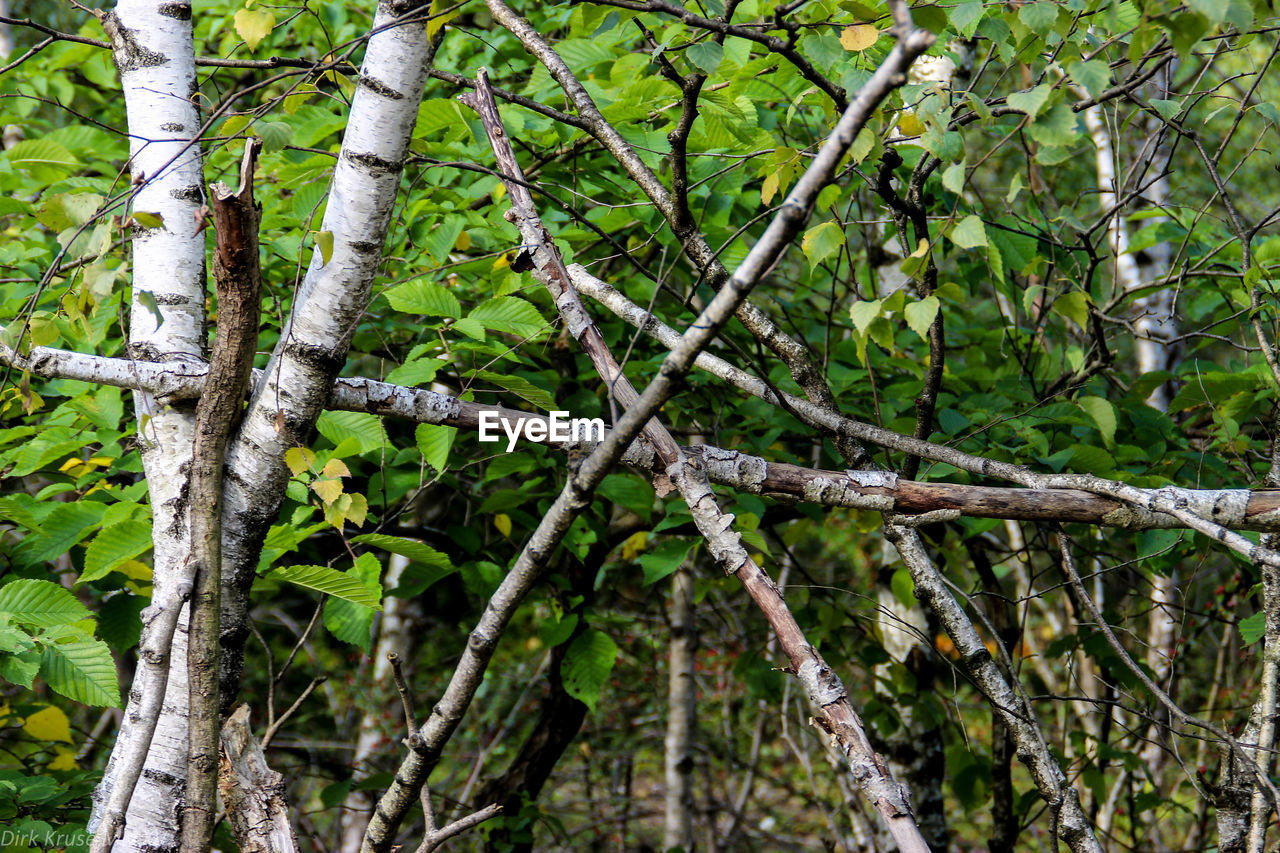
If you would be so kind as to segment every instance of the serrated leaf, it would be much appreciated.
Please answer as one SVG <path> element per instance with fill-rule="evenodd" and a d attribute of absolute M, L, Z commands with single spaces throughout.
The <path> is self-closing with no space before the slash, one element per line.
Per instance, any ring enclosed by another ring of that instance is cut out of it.
<path fill-rule="evenodd" d="M 473 339 L 482 342 L 486 340 L 486 334 L 484 324 L 477 320 L 470 318 L 462 318 L 453 323 L 452 328 Z"/>
<path fill-rule="evenodd" d="M 270 34 L 274 26 L 275 20 L 275 15 L 266 9 L 245 9 L 238 10 L 234 16 L 234 25 L 237 32 L 251 50 Z"/>
<path fill-rule="evenodd" d="M 1265 613 L 1259 612 L 1239 621 L 1237 625 L 1242 641 L 1247 645 L 1251 645 L 1261 639 L 1265 633 L 1266 627 Z"/>
<path fill-rule="evenodd" d="M 839 40 L 842 46 L 850 51 L 861 52 L 874 45 L 879 37 L 879 31 L 873 24 L 860 24 L 846 27 L 842 30 Z"/>
<path fill-rule="evenodd" d="M 1034 118 L 1040 111 L 1048 100 L 1052 91 L 1052 84 L 1045 82 L 1028 91 L 1011 93 L 1006 100 L 1007 105 L 1013 110 L 1024 113 Z"/>
<path fill-rule="evenodd" d="M 456 318 L 461 317 L 461 308 L 456 297 L 448 290 L 439 284 L 423 279 L 417 279 L 389 289 L 383 293 L 388 302 L 395 310 L 407 313 L 441 317 Z"/>
<path fill-rule="evenodd" d="M 387 439 L 381 419 L 375 415 L 359 412 L 325 411 L 317 421 L 317 431 L 336 446 L 348 439 L 353 440 L 360 455 L 381 449 L 386 443 Z"/>
<path fill-rule="evenodd" d="M 483 323 L 487 329 L 508 333 L 523 338 L 531 338 L 546 328 L 548 324 L 537 309 L 526 300 L 510 296 L 503 296 L 484 301 L 469 313 L 468 317 Z"/>
<path fill-rule="evenodd" d="M 324 466 L 320 473 L 324 477 L 332 478 L 343 477 L 352 477 L 351 473 L 347 465 L 343 460 L 336 458 L 331 458 Z"/>
<path fill-rule="evenodd" d="M 951 241 L 960 248 L 967 249 L 988 246 L 988 240 L 985 226 L 981 218 L 974 214 L 970 214 L 958 223 L 949 234 Z"/>
<path fill-rule="evenodd" d="M 475 377 L 496 385 L 524 399 L 538 408 L 548 411 L 555 409 L 555 401 L 551 393 L 533 384 L 522 377 L 495 373 L 490 371 L 475 371 Z"/>
<path fill-rule="evenodd" d="M 293 130 L 292 125 L 286 122 L 277 122 L 266 121 L 255 123 L 253 130 L 263 143 L 263 152 L 269 153 L 279 151 L 287 146 L 292 136 Z"/>
<path fill-rule="evenodd" d="M 1080 398 L 1077 402 L 1081 409 L 1087 413 L 1098 427 L 1106 447 L 1113 447 L 1117 425 L 1117 415 L 1115 407 L 1105 398 L 1093 396 Z"/>
<path fill-rule="evenodd" d="M 371 607 L 343 599 L 331 598 L 325 602 L 323 617 L 326 628 L 338 639 L 358 646 L 368 652 L 371 648 L 373 618 L 376 611 Z M 381 599 L 382 588 L 380 582 L 381 564 L 373 554 L 363 554 L 356 561 L 355 565 L 345 574 L 361 582 L 375 598 Z"/>
<path fill-rule="evenodd" d="M 15 684 L 32 689 L 40 667 L 42 653 L 38 650 L 33 649 L 15 654 L 0 654 L 0 677 Z"/>
<path fill-rule="evenodd" d="M 966 174 L 966 168 L 964 162 L 951 164 L 943 173 L 942 180 L 944 188 L 953 193 L 960 194 L 963 190 Z"/>
<path fill-rule="evenodd" d="M 331 261 L 334 244 L 334 234 L 330 231 L 325 230 L 316 232 L 315 240 L 316 245 L 321 254 L 322 265 L 326 265 Z"/>
<path fill-rule="evenodd" d="M 1088 319 L 1088 296 L 1082 291 L 1075 290 L 1062 294 L 1053 304 L 1053 310 L 1082 328 L 1086 328 Z"/>
<path fill-rule="evenodd" d="M 1028 3 L 1021 6 L 1018 13 L 1019 20 L 1031 30 L 1042 37 L 1047 35 L 1056 21 L 1058 9 L 1057 4 L 1048 0 L 1040 0 L 1036 2 Z"/>
<path fill-rule="evenodd" d="M 708 40 L 690 46 L 686 51 L 686 55 L 690 62 L 700 69 L 703 73 L 710 75 L 715 73 L 723 58 L 723 48 L 720 44 Z"/>
<path fill-rule="evenodd" d="M 1086 90 L 1092 98 L 1096 98 L 1104 91 L 1111 78 L 1110 66 L 1106 61 L 1100 60 L 1090 60 L 1067 63 L 1066 70 L 1071 79 Z"/>
<path fill-rule="evenodd" d="M 880 316 L 883 300 L 873 300 L 871 301 L 856 301 L 850 308 L 850 315 L 855 327 L 859 333 L 865 334 L 871 323 Z"/>
<path fill-rule="evenodd" d="M 682 539 L 671 539 L 649 550 L 639 556 L 639 562 L 644 574 L 644 585 L 650 585 L 674 573 L 687 559 L 696 542 Z"/>
<path fill-rule="evenodd" d="M 297 476 L 302 473 L 311 469 L 316 460 L 316 454 L 309 449 L 300 447 L 292 447 L 285 452 L 284 459 L 293 476 Z"/>
<path fill-rule="evenodd" d="M 843 230 L 836 222 L 824 222 L 808 230 L 803 237 L 801 245 L 802 250 L 809 262 L 809 266 L 811 271 L 829 257 L 838 252 L 845 243 L 845 235 Z"/>
<path fill-rule="evenodd" d="M 360 577 L 346 572 L 341 572 L 328 567 L 315 565 L 298 565 L 274 569 L 267 577 L 280 580 L 367 607 L 381 610 L 381 604 L 379 596 L 373 593 Z"/>
<path fill-rule="evenodd" d="M 10 622 L 33 627 L 51 627 L 70 624 L 91 617 L 90 612 L 70 591 L 58 584 L 48 581 L 36 579 L 18 579 L 0 588 L 0 617 L 6 617 Z"/>
<path fill-rule="evenodd" d="M 103 641 L 89 638 L 67 642 L 46 644 L 42 649 L 40 675 L 50 688 L 72 700 L 94 706 L 119 707 L 121 703 L 115 665 L 109 649 Z"/>
<path fill-rule="evenodd" d="M 594 629 L 587 629 L 571 643 L 561 664 L 561 675 L 566 692 L 593 710 L 608 680 L 618 654 L 618 647 L 608 635 Z"/>
<path fill-rule="evenodd" d="M 930 328 L 940 309 L 940 302 L 936 296 L 930 295 L 924 299 L 907 305 L 904 310 L 904 315 L 908 326 L 927 342 Z"/>
<path fill-rule="evenodd" d="M 438 472 L 442 473 L 447 467 L 448 457 L 457 432 L 457 428 L 444 425 L 434 424 L 419 424 L 415 431 L 416 444 L 426 463 Z"/>
<path fill-rule="evenodd" d="M 86 550 L 84 565 L 84 570 L 76 581 L 77 585 L 99 579 L 152 548 L 152 530 L 151 523 L 131 520 L 104 527 L 90 543 Z"/>
<path fill-rule="evenodd" d="M 421 542 L 415 540 L 384 534 L 362 534 L 350 538 L 353 543 L 370 545 L 405 557 L 413 561 L 425 564 L 451 568 L 452 564 L 447 555 Z"/>
<path fill-rule="evenodd" d="M 332 479 L 317 479 L 310 484 L 310 488 L 316 493 L 325 504 L 332 504 L 339 496 L 343 494 L 344 488 L 340 480 Z"/>

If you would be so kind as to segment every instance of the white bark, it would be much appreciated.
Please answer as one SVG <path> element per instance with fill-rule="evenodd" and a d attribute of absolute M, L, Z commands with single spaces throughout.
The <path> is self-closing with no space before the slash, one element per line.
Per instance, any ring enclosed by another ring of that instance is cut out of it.
<path fill-rule="evenodd" d="M 665 763 L 665 803 L 663 849 L 677 847 L 690 851 L 693 846 L 692 818 L 694 801 L 692 785 L 696 687 L 694 677 L 694 662 L 697 640 L 692 570 L 688 565 L 682 565 L 674 574 L 672 580 L 672 601 L 670 609 L 671 633 L 668 656 L 668 718 L 664 745 Z"/>
<path fill-rule="evenodd" d="M 138 186 L 132 210 L 160 214 L 163 226 L 133 230 L 133 293 L 128 350 L 130 357 L 154 361 L 201 361 L 205 334 L 204 239 L 194 231 L 203 196 L 200 147 L 191 141 L 199 129 L 190 3 L 170 0 L 122 0 L 103 19 L 123 86 L 131 145 L 131 173 Z M 140 661 L 123 722 L 103 780 L 94 796 L 93 828 L 106 816 L 113 824 L 127 803 L 124 832 L 114 851 L 172 849 L 176 843 L 185 777 L 186 733 L 185 635 L 180 627 L 169 650 L 168 636 L 191 580 L 183 565 L 188 550 L 183 495 L 192 445 L 194 420 L 190 410 L 163 409 L 149 393 L 137 392 L 133 397 L 140 430 L 140 447 L 153 513 L 154 564 L 153 595 L 140 646 Z M 115 786 L 121 771 L 127 776 L 143 753 L 146 766 L 130 799 L 126 785 Z M 164 702 L 152 736 L 148 713 Z"/>
<path fill-rule="evenodd" d="M 380 259 L 432 53 L 426 28 L 419 22 L 396 25 L 396 18 L 419 11 L 421 3 L 380 1 L 336 167 L 321 230 L 333 234 L 333 248 L 328 262 L 315 250 L 286 328 L 251 399 L 240 430 L 228 447 L 224 505 L 223 597 L 224 655 L 224 694 L 233 689 L 240 669 L 249 590 L 263 536 L 278 512 L 289 473 L 282 460 L 286 449 L 305 442 L 329 395 L 332 381 L 344 362 L 352 335 L 366 306 Z"/>

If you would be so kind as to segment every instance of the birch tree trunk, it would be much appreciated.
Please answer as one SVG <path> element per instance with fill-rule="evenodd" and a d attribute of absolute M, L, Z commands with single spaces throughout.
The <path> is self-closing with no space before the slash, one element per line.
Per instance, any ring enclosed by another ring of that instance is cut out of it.
<path fill-rule="evenodd" d="M 122 80 L 131 144 L 130 170 L 137 188 L 132 205 L 133 211 L 158 214 L 164 222 L 154 229 L 135 224 L 131 231 L 133 296 L 127 350 L 130 359 L 167 362 L 202 361 L 205 343 L 204 237 L 195 232 L 204 194 L 198 133 L 201 124 L 193 95 L 197 92 L 190 3 L 170 0 L 123 0 L 101 18 Z M 187 739 L 186 628 L 172 632 L 192 583 L 185 561 L 188 550 L 184 495 L 193 442 L 194 416 L 191 405 L 166 407 L 147 392 L 135 392 L 133 399 L 139 427 L 139 444 L 153 512 L 154 569 L 152 603 L 145 613 L 139 663 L 121 728 L 103 779 L 95 793 L 91 827 L 109 842 L 123 822 L 123 837 L 114 845 L 117 852 L 176 848 L 186 772 Z M 120 775 L 138 780 L 130 798 L 130 782 L 116 788 Z"/>

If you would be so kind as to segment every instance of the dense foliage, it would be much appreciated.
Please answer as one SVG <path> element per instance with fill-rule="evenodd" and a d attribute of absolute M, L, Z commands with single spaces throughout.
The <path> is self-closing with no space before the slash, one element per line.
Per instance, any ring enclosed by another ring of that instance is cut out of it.
<path fill-rule="evenodd" d="M 847 418 L 1043 472 L 1089 473 L 1141 487 L 1246 488 L 1271 485 L 1277 382 L 1270 264 L 1280 262 L 1272 157 L 1279 125 L 1274 12 L 1261 2 L 1058 0 L 1000 4 L 968 0 L 911 9 L 938 42 L 863 131 L 799 240 L 751 297 L 813 360 Z M 846 105 L 893 46 L 886 7 L 852 0 L 562 3 L 522 7 L 640 160 L 679 195 L 698 238 L 683 237 L 583 124 L 551 73 L 480 4 L 432 2 L 428 29 L 441 35 L 377 281 L 342 372 L 511 407 L 614 419 L 608 394 L 543 288 L 518 261 L 519 239 L 480 119 L 455 99 L 482 66 L 489 69 L 543 221 L 563 254 L 681 330 L 715 292 L 681 245 L 702 238 L 730 271 L 744 258 Z M 505 849 L 661 849 L 669 598 L 678 568 L 693 567 L 698 642 L 694 825 L 697 849 L 882 849 L 874 815 L 814 727 L 759 614 L 710 559 L 679 496 L 658 497 L 648 473 L 617 469 L 573 526 L 549 573 L 506 631 L 479 696 L 431 782 L 442 815 L 505 801 L 506 814 L 453 844 Z M 384 653 L 398 650 L 423 713 L 442 691 L 480 611 L 567 478 L 565 453 L 535 444 L 486 444 L 455 428 L 331 410 L 319 418 L 313 443 L 285 457 L 294 476 L 261 555 L 243 691 L 260 729 L 288 714 L 267 755 L 285 776 L 303 846 L 336 851 L 353 790 L 379 795 L 397 768 L 404 723 Z M 131 664 L 150 590 L 150 503 L 134 442 L 145 426 L 121 389 L 7 369 L 0 395 L 0 726 L 0 825 L 83 828 L 92 774 L 104 764 Z M 1051 842 L 1054 826 L 937 616 L 923 611 L 875 513 L 721 490 L 748 547 L 785 586 L 787 606 L 848 687 L 878 749 L 937 795 L 952 848 Z M 931 552 L 1002 664 L 1010 663 L 1106 846 L 1209 849 L 1222 749 L 1163 708 L 1104 638 L 1063 576 L 1053 525 L 961 516 L 922 527 Z M 133 208 L 120 84 L 98 21 L 76 8 L 17 2 L 11 11 L 80 42 L 19 24 L 1 81 L 0 306 L 5 345 L 123 356 L 131 300 L 131 232 L 164 224 Z M 204 176 L 234 184 L 247 136 L 264 142 L 258 173 L 264 293 L 259 367 L 282 334 L 310 253 L 332 251 L 321 221 L 372 16 L 370 4 L 205 1 L 193 9 L 197 57 L 280 62 L 200 66 Z M 1234 731 L 1260 696 L 1261 570 L 1198 532 L 1070 527 L 1087 585 L 1135 658 L 1183 709 Z M 848 468 L 831 435 L 702 371 L 661 413 L 677 438 L 826 470 Z M 650 381 L 667 351 L 588 299 L 605 339 L 638 388 Z M 796 397 L 810 392 L 761 341 L 733 323 L 713 351 Z M 873 462 L 918 481 L 1005 485 L 958 467 L 873 447 Z M 1143 367 L 1137 349 L 1159 292 L 1174 306 L 1159 368 Z M 1091 107 L 1114 151 L 1115 186 L 1101 185 Z M 1148 646 L 1155 620 L 1170 622 L 1171 649 Z M 1152 604 L 1153 583 L 1173 577 L 1175 597 Z M 1123 281 L 1121 257 L 1138 261 L 1141 286 Z M 377 733 L 356 762 L 358 734 Z"/>

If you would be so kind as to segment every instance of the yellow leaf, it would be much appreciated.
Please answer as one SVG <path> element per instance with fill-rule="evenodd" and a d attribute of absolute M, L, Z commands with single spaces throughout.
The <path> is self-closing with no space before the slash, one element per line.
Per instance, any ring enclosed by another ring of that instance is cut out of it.
<path fill-rule="evenodd" d="M 59 746 L 54 748 L 57 757 L 46 765 L 47 769 L 54 770 L 68 771 L 79 769 L 79 765 L 76 761 L 76 752 L 74 749 Z"/>
<path fill-rule="evenodd" d="M 363 527 L 367 516 L 368 506 L 367 500 L 364 495 L 356 493 L 350 495 L 350 502 L 345 511 L 346 519 L 357 527 Z"/>
<path fill-rule="evenodd" d="M 285 452 L 284 459 L 292 474 L 296 476 L 311 468 L 315 460 L 315 453 L 308 448 L 292 447 Z"/>
<path fill-rule="evenodd" d="M 327 265 L 331 259 L 334 245 L 334 236 L 332 231 L 324 231 L 316 232 L 316 244 L 321 253 L 322 259 L 322 265 Z"/>
<path fill-rule="evenodd" d="M 912 113 L 904 113 L 900 118 L 898 122 L 898 129 L 903 136 L 920 136 L 925 130 L 925 125 L 917 116 Z"/>
<path fill-rule="evenodd" d="M 135 211 L 132 215 L 133 220 L 139 225 L 146 228 L 158 228 L 162 227 L 164 223 L 163 216 L 157 212 L 149 212 Z"/>
<path fill-rule="evenodd" d="M 47 742 L 54 741 L 73 743 L 70 731 L 69 721 L 65 713 L 60 709 L 54 706 L 47 706 L 28 716 L 23 725 L 23 729 L 30 735 L 38 740 Z"/>
<path fill-rule="evenodd" d="M 461 8 L 455 8 L 447 12 L 443 11 L 454 5 L 450 0 L 432 0 L 429 19 L 427 23 L 427 31 L 428 39 L 433 38 L 440 28 L 461 13 Z"/>
<path fill-rule="evenodd" d="M 492 270 L 509 269 L 510 267 L 510 260 L 507 253 L 503 253 L 495 260 L 492 266 Z"/>
<path fill-rule="evenodd" d="M 858 52 L 865 50 L 875 44 L 879 36 L 879 32 L 873 24 L 860 24 L 844 28 L 839 40 L 842 45 L 848 50 Z"/>
<path fill-rule="evenodd" d="M 326 478 L 347 477 L 351 476 L 348 466 L 340 459 L 332 458 L 325 465 L 321 472 L 321 476 Z"/>
<path fill-rule="evenodd" d="M 284 97 L 283 104 L 283 109 L 286 114 L 292 115 L 316 93 L 316 89 L 304 89 Z"/>
<path fill-rule="evenodd" d="M 60 473 L 67 473 L 74 477 L 78 477 L 83 472 L 88 469 L 80 459 L 72 457 L 66 460 L 58 469 Z"/>
<path fill-rule="evenodd" d="M 647 542 L 647 535 L 643 530 L 631 536 L 623 543 L 622 554 L 622 560 L 627 561 L 634 560 L 641 553 L 645 550 Z"/>
<path fill-rule="evenodd" d="M 780 173 L 775 171 L 766 176 L 763 182 L 761 190 L 761 201 L 765 204 L 769 204 L 774 195 L 778 192 L 780 183 Z"/>
<path fill-rule="evenodd" d="M 464 230 L 465 231 L 460 232 L 454 247 L 458 251 L 464 251 L 470 248 L 472 244 L 472 242 L 468 232 Z"/>
<path fill-rule="evenodd" d="M 129 560 L 124 563 L 113 570 L 120 573 L 133 580 L 142 581 L 151 581 L 153 572 L 152 567 L 138 560 Z"/>
<path fill-rule="evenodd" d="M 311 488 L 321 499 L 326 505 L 334 503 L 343 493 L 343 485 L 339 479 L 317 479 L 311 483 Z"/>
<path fill-rule="evenodd" d="M 254 10 L 245 8 L 238 11 L 234 17 L 234 24 L 237 32 L 251 50 L 255 48 L 271 31 L 275 22 L 275 16 L 272 12 L 263 10 Z"/>
<path fill-rule="evenodd" d="M 500 513 L 495 515 L 494 520 L 494 524 L 498 531 L 505 537 L 509 538 L 513 528 L 512 522 L 509 516 L 505 514 Z"/>

